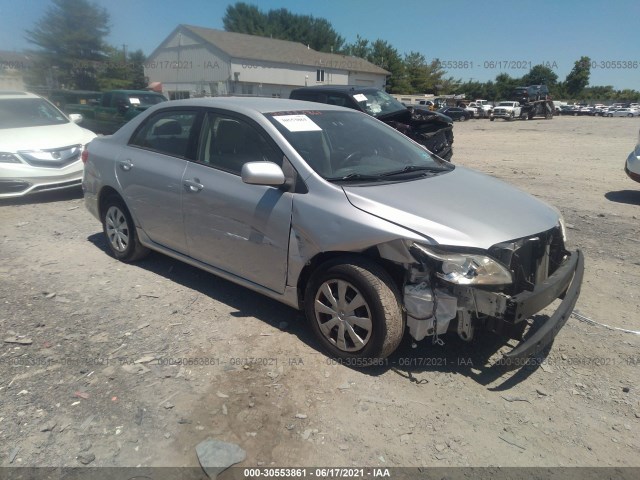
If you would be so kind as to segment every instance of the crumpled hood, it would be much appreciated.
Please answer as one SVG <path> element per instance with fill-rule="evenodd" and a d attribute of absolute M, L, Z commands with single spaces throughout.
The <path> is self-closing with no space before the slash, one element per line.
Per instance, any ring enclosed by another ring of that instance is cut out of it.
<path fill-rule="evenodd" d="M 381 185 L 375 184 L 363 186 L 342 186 L 349 202 L 357 208 L 423 235 L 442 245 L 466 246 L 486 249 L 498 243 L 539 233 L 559 225 L 559 216 L 557 210 L 532 196 L 495 178 L 457 166 L 453 171 L 435 176 L 409 181 Z"/>
<path fill-rule="evenodd" d="M 0 129 L 0 151 L 5 152 L 11 152 L 46 149 L 53 149 L 78 144 L 86 144 L 96 137 L 94 133 L 81 127 L 71 122 L 66 124 L 32 127 L 4 129 Z"/>

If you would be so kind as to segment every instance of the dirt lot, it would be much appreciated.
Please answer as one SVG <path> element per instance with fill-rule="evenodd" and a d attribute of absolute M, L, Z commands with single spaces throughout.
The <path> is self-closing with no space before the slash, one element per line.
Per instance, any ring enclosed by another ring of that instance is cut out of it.
<path fill-rule="evenodd" d="M 385 368 L 363 372 L 334 364 L 318 351 L 298 312 L 206 273 L 157 254 L 133 266 L 120 263 L 107 254 L 99 223 L 85 210 L 80 192 L 67 192 L 0 204 L 0 333 L 0 465 L 61 466 L 198 466 L 194 445 L 209 437 L 236 443 L 247 451 L 246 466 L 640 466 L 640 336 L 571 318 L 559 334 L 545 364 L 504 375 L 484 366 L 485 360 L 501 346 L 488 336 L 481 344 L 466 345 L 451 335 L 441 347 L 424 340 L 415 349 L 407 340 Z M 549 121 L 472 121 L 455 124 L 455 161 L 503 179 L 559 207 L 567 220 L 571 244 L 583 249 L 586 259 L 585 281 L 577 308 L 581 315 L 613 327 L 640 331 L 640 226 L 640 185 L 625 177 L 622 164 L 638 138 L 639 119 L 560 118 Z M 2 341 L 17 336 L 28 345 Z"/>

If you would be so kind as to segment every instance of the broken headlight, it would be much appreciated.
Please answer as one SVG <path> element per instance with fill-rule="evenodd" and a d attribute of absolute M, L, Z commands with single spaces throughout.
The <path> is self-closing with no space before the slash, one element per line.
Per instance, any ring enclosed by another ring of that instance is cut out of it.
<path fill-rule="evenodd" d="M 425 255 L 438 264 L 437 277 L 448 282 L 459 285 L 507 285 L 513 282 L 512 274 L 504 265 L 489 256 L 478 253 L 470 253 L 447 251 L 431 246 L 418 245 L 414 243 L 413 246 Z"/>

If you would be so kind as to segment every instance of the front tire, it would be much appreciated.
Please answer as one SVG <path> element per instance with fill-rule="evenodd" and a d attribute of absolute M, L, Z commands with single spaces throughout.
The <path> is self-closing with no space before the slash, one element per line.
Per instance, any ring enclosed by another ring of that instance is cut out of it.
<path fill-rule="evenodd" d="M 384 270 L 376 264 L 365 259 L 342 257 L 320 268 L 311 278 L 307 285 L 305 295 L 305 313 L 311 328 L 325 351 L 333 358 L 359 361 L 353 366 L 364 366 L 375 364 L 376 359 L 385 358 L 395 351 L 402 339 L 404 328 L 404 320 L 396 289 L 392 281 Z"/>
<path fill-rule="evenodd" d="M 129 212 L 123 200 L 118 195 L 111 195 L 105 201 L 102 210 L 102 219 L 103 229 L 109 249 L 115 258 L 124 262 L 132 262 L 142 258 L 148 254 L 149 250 L 140 244 L 136 231 L 135 225 Z"/>

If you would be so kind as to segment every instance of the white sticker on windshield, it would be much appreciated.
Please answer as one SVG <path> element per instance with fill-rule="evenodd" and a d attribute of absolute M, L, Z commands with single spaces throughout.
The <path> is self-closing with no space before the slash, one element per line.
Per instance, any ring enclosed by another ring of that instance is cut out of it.
<path fill-rule="evenodd" d="M 274 116 L 274 118 L 282 124 L 286 128 L 291 132 L 321 131 L 321 128 L 308 117 L 302 114 L 300 115 L 294 115 Z"/>
<path fill-rule="evenodd" d="M 141 103 L 139 98 L 134 97 L 130 97 L 129 100 L 131 104 L 135 105 L 139 105 Z"/>
<path fill-rule="evenodd" d="M 365 103 L 368 99 L 367 98 L 364 94 L 356 94 L 353 96 L 356 101 L 361 102 L 365 101 Z"/>

